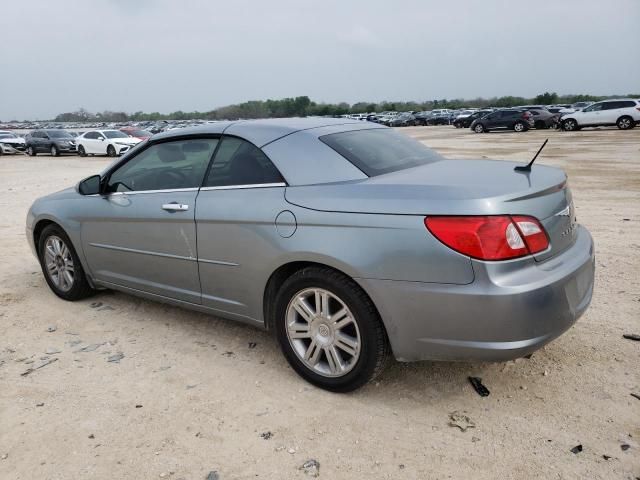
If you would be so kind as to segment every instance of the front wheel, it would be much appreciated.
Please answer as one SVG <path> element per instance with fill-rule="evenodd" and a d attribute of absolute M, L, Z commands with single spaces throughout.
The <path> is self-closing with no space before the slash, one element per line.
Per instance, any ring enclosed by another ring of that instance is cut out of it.
<path fill-rule="evenodd" d="M 56 157 L 60 155 L 58 148 L 54 145 L 52 145 L 50 149 L 51 156 L 52 156 Z"/>
<path fill-rule="evenodd" d="M 107 148 L 107 155 L 110 157 L 115 157 L 116 155 L 116 151 L 114 146 L 113 145 L 109 145 Z"/>
<path fill-rule="evenodd" d="M 484 126 L 481 124 L 477 124 L 474 128 L 474 132 L 477 133 L 483 133 L 485 130 Z"/>
<path fill-rule="evenodd" d="M 81 145 L 79 145 L 78 148 L 78 154 L 82 157 L 86 157 L 87 155 L 87 154 L 83 146 Z"/>
<path fill-rule="evenodd" d="M 575 119 L 567 119 L 562 122 L 562 126 L 565 131 L 574 131 L 578 130 L 578 125 Z"/>
<path fill-rule="evenodd" d="M 53 293 L 64 300 L 73 301 L 82 299 L 91 295 L 93 291 L 87 280 L 78 256 L 70 240 L 64 231 L 57 225 L 51 224 L 42 231 L 38 243 L 38 251 L 41 267 L 46 281 Z"/>
<path fill-rule="evenodd" d="M 36 152 L 33 146 L 29 146 L 27 149 L 27 154 L 30 156 L 36 156 Z"/>
<path fill-rule="evenodd" d="M 340 273 L 325 267 L 308 267 L 295 273 L 284 282 L 276 297 L 275 323 L 278 340 L 285 357 L 295 371 L 307 381 L 321 388 L 336 392 L 347 392 L 355 390 L 372 380 L 383 370 L 388 353 L 388 341 L 382 322 L 374 305 L 365 293 L 354 281 Z"/>
<path fill-rule="evenodd" d="M 623 116 L 617 120 L 616 124 L 619 129 L 624 130 L 630 129 L 634 127 L 636 125 L 635 124 L 632 118 L 628 116 Z"/>

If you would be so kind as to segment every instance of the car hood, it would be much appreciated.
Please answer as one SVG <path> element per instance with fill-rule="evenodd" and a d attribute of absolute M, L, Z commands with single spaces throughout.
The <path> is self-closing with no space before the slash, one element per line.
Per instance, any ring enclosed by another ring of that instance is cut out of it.
<path fill-rule="evenodd" d="M 9 137 L 5 138 L 0 138 L 0 143 L 11 144 L 25 144 L 25 139 L 21 138 L 14 138 Z"/>
<path fill-rule="evenodd" d="M 141 139 L 134 137 L 128 137 L 126 138 L 118 138 L 110 139 L 111 142 L 117 143 L 136 144 L 141 142 Z"/>
<path fill-rule="evenodd" d="M 549 207 L 533 200 L 563 188 L 566 182 L 566 174 L 560 169 L 535 164 L 530 172 L 515 172 L 514 167 L 519 163 L 503 161 L 479 160 L 442 160 L 433 163 L 367 179 L 331 184 L 290 187 L 286 189 L 287 202 L 303 207 L 322 211 L 414 215 L 486 215 L 523 213 L 543 218 L 551 214 Z"/>

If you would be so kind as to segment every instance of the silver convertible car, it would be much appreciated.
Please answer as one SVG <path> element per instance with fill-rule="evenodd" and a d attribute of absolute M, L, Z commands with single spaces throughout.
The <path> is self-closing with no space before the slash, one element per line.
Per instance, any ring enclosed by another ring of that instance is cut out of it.
<path fill-rule="evenodd" d="M 537 164 L 528 171 L 516 171 L 512 162 L 480 160 L 446 160 L 421 143 L 384 126 L 358 121 L 312 118 L 224 122 L 166 132 L 141 143 L 100 173 L 82 180 L 78 185 L 36 200 L 27 216 L 27 236 L 50 288 L 64 300 L 79 300 L 100 289 L 114 289 L 274 330 L 285 356 L 295 370 L 309 382 L 331 391 L 352 391 L 378 375 L 390 353 L 400 361 L 437 360 L 500 361 L 530 354 L 564 332 L 581 316 L 591 301 L 594 278 L 594 246 L 589 232 L 577 223 L 565 172 Z"/>

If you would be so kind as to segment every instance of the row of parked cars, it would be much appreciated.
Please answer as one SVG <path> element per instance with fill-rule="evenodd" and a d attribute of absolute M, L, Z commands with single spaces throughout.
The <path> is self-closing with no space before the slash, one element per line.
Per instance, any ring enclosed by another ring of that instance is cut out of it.
<path fill-rule="evenodd" d="M 0 154 L 8 154 L 25 153 L 31 156 L 35 156 L 39 153 L 45 153 L 55 156 L 67 153 L 79 154 L 80 156 L 95 155 L 107 155 L 113 157 L 121 155 L 138 143 L 150 137 L 153 133 L 133 127 L 124 127 L 118 130 L 114 129 L 91 130 L 81 133 L 64 129 L 38 129 L 29 133 L 23 138 L 13 132 L 5 130 L 0 130 Z"/>
<path fill-rule="evenodd" d="M 477 133 L 500 129 L 510 129 L 519 132 L 531 129 L 560 128 L 571 131 L 585 127 L 616 126 L 621 129 L 629 129 L 640 123 L 640 101 L 632 99 L 612 99 L 599 102 L 580 102 L 570 105 L 527 105 L 510 108 L 496 108 L 453 110 L 443 109 L 421 112 L 388 112 L 351 115 L 345 115 L 345 117 L 375 122 L 394 127 L 429 125 L 452 125 L 457 128 L 470 128 Z"/>

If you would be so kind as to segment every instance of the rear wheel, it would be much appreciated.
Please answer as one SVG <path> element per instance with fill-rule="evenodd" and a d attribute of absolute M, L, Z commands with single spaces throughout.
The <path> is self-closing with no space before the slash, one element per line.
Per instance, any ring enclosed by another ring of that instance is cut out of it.
<path fill-rule="evenodd" d="M 307 381 L 321 388 L 336 392 L 347 392 L 357 389 L 372 380 L 383 370 L 388 353 L 388 341 L 381 320 L 373 303 L 360 287 L 351 279 L 340 273 L 325 267 L 308 267 L 295 273 L 284 282 L 276 297 L 275 321 L 278 340 L 284 355 L 294 370 Z"/>
<path fill-rule="evenodd" d="M 51 155 L 55 157 L 60 155 L 58 148 L 54 145 L 52 145 L 50 149 L 50 151 Z"/>
<path fill-rule="evenodd" d="M 87 155 L 87 154 L 83 146 L 81 145 L 79 145 L 78 148 L 78 154 L 82 157 L 86 157 Z"/>
<path fill-rule="evenodd" d="M 633 120 L 630 116 L 623 116 L 618 119 L 616 123 L 619 129 L 624 130 L 634 128 L 635 124 Z"/>
<path fill-rule="evenodd" d="M 113 145 L 109 145 L 107 148 L 107 155 L 110 157 L 115 157 L 116 155 L 116 151 L 114 146 Z"/>
<path fill-rule="evenodd" d="M 58 225 L 52 224 L 42 230 L 38 243 L 38 251 L 41 267 L 46 281 L 53 293 L 64 300 L 73 301 L 85 298 L 91 295 L 93 291 L 86 278 L 80 261 L 70 240 L 64 231 Z"/>
<path fill-rule="evenodd" d="M 522 132 L 526 131 L 526 127 L 524 123 L 522 122 L 516 122 L 513 127 L 514 131 L 518 132 Z"/>
<path fill-rule="evenodd" d="M 477 124 L 474 128 L 474 132 L 477 133 L 483 133 L 485 130 L 484 126 L 481 124 Z"/>

